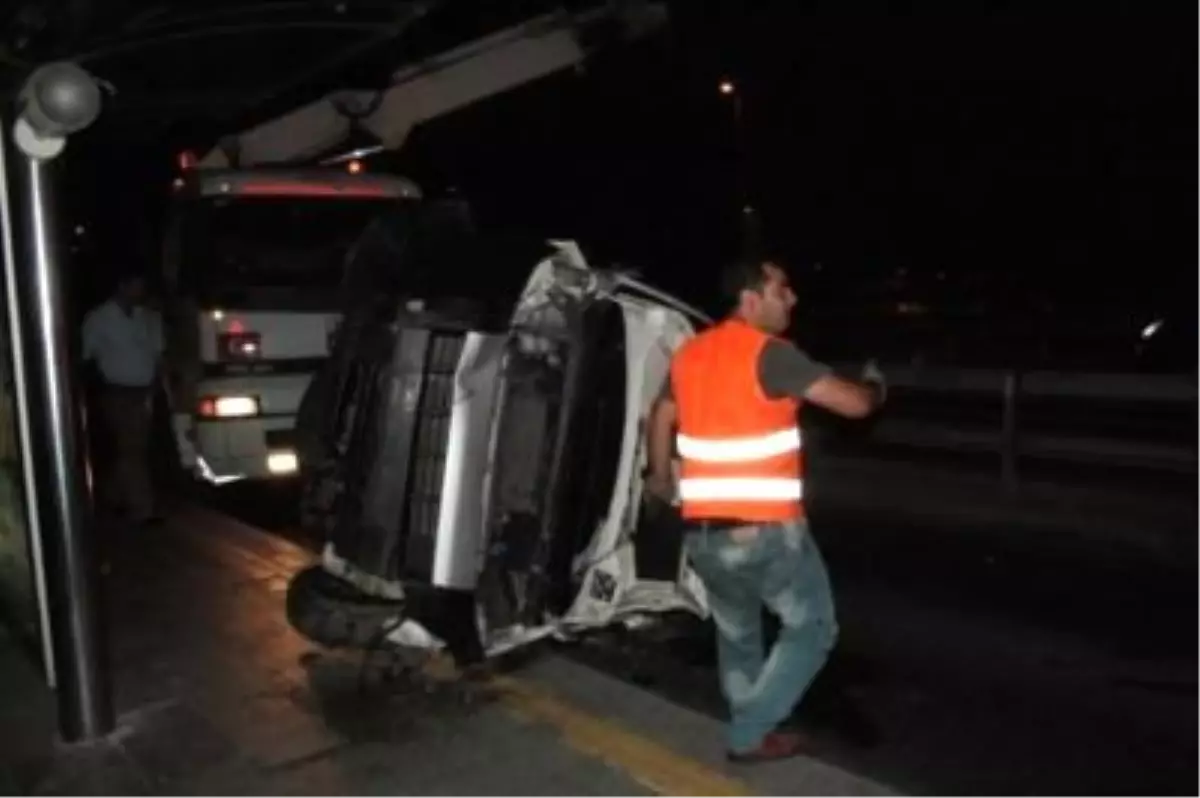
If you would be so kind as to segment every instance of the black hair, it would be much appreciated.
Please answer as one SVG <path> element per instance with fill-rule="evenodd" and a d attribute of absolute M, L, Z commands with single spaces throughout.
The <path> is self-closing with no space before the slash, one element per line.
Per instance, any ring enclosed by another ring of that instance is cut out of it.
<path fill-rule="evenodd" d="M 722 294 L 726 300 L 734 306 L 739 303 L 742 292 L 749 291 L 761 292 L 765 285 L 767 278 L 765 267 L 765 259 L 755 256 L 753 257 L 740 257 L 727 265 L 722 274 Z"/>
<path fill-rule="evenodd" d="M 112 291 L 118 292 L 135 282 L 140 280 L 144 286 L 149 287 L 149 281 L 147 275 L 140 269 L 133 267 L 119 269 L 114 278 L 112 284 Z"/>
<path fill-rule="evenodd" d="M 735 306 L 739 303 L 742 292 L 747 290 L 762 293 L 769 278 L 765 267 L 771 265 L 786 271 L 783 258 L 772 250 L 760 247 L 750 254 L 745 254 L 728 264 L 722 274 L 722 293 L 727 302 Z"/>

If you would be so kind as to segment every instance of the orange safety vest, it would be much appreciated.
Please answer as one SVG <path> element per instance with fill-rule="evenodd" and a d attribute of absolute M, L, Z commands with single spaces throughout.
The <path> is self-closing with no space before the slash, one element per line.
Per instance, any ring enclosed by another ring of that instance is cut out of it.
<path fill-rule="evenodd" d="M 726 519 L 750 522 L 788 521 L 803 517 L 802 444 L 799 420 L 800 401 L 792 398 L 770 399 L 764 394 L 759 379 L 758 361 L 763 348 L 773 338 L 740 320 L 729 319 L 687 341 L 676 352 L 671 363 L 671 387 L 678 410 L 677 450 L 682 462 L 679 492 L 684 519 Z"/>

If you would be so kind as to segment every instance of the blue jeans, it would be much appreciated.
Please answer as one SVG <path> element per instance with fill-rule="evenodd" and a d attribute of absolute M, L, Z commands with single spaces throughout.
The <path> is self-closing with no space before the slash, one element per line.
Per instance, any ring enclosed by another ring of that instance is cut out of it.
<path fill-rule="evenodd" d="M 821 555 L 804 521 L 760 525 L 756 537 L 740 542 L 734 538 L 738 531 L 688 531 L 685 547 L 693 568 L 703 581 L 718 635 L 718 661 L 723 692 L 730 706 L 729 749 L 738 753 L 753 750 L 790 714 L 824 664 L 837 638 L 837 627 L 829 579 Z M 764 603 L 780 617 L 780 634 L 769 656 L 764 660 L 761 608 Z"/>

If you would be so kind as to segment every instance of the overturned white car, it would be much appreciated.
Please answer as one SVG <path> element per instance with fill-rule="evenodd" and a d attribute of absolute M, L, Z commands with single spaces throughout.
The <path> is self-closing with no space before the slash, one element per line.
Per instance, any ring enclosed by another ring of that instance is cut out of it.
<path fill-rule="evenodd" d="M 591 268 L 574 242 L 550 241 L 515 295 L 504 295 L 492 280 L 501 247 L 476 234 L 456 213 L 426 209 L 419 217 L 379 224 L 351 259 L 346 305 L 333 355 L 310 389 L 297 428 L 304 489 L 304 518 L 326 538 L 322 562 L 294 577 L 288 593 L 289 621 L 305 636 L 324 645 L 366 647 L 382 643 L 446 648 L 462 663 L 476 662 L 548 636 L 572 636 L 615 623 L 635 623 L 653 614 L 676 611 L 706 615 L 703 587 L 684 561 L 678 516 L 643 503 L 644 420 L 667 372 L 671 352 L 706 321 L 703 314 L 625 274 Z"/>

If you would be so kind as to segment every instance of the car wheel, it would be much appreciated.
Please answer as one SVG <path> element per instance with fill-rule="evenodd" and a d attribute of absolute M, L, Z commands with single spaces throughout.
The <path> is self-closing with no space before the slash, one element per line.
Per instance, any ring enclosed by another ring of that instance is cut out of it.
<path fill-rule="evenodd" d="M 296 574 L 289 583 L 286 604 L 287 617 L 291 626 L 311 641 L 330 648 L 369 648 L 381 643 L 380 637 L 389 624 L 402 614 L 401 602 L 378 599 L 363 593 L 318 565 L 308 568 Z"/>

